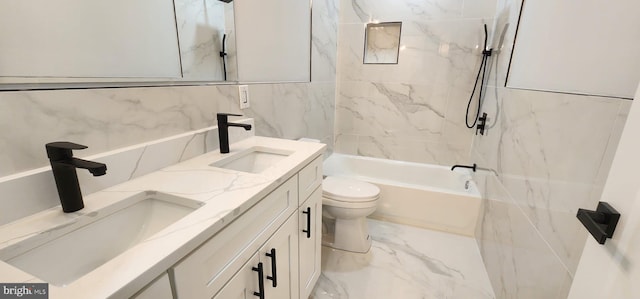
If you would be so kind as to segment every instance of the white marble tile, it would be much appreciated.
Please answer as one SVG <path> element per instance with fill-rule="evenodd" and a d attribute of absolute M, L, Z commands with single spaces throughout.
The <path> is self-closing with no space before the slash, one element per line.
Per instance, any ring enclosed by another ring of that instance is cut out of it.
<path fill-rule="evenodd" d="M 368 221 L 373 242 L 371 251 L 366 254 L 356 254 L 332 250 L 323 246 L 322 274 L 311 297 L 316 299 L 325 298 L 450 298 L 495 298 L 482 263 L 475 241 L 471 238 L 372 220 Z"/>
<path fill-rule="evenodd" d="M 0 161 L 7 163 L 0 167 L 0 176 L 48 165 L 44 145 L 49 142 L 65 140 L 87 145 L 88 149 L 76 152 L 77 156 L 82 157 L 189 131 L 208 127 L 215 124 L 218 101 L 210 99 L 221 99 L 227 96 L 222 91 L 224 87 L 205 86 L 195 87 L 135 88 L 14 92 L 1 92 L 0 97 L 0 129 L 3 133 L 0 137 L 0 145 L 5 149 L 0 156 Z"/>
<path fill-rule="evenodd" d="M 340 153 L 353 155 L 357 155 L 358 143 L 358 135 L 342 134 L 335 134 L 335 141 L 334 148 L 335 152 Z"/>
<path fill-rule="evenodd" d="M 545 242 L 530 224 L 517 206 L 512 203 L 490 200 L 485 200 L 481 214 L 480 228 L 476 236 L 487 272 L 497 298 L 535 299 L 540 298 L 566 298 L 571 284 L 571 276 L 564 266 Z"/>
<path fill-rule="evenodd" d="M 576 213 L 579 208 L 595 208 L 595 203 L 591 202 L 589 195 L 592 189 L 592 184 L 570 182 L 552 181 L 542 179 L 518 177 L 506 175 L 501 177 L 501 182 L 509 192 L 515 202 L 519 206 L 526 217 L 540 234 L 571 273 L 575 273 L 586 238 L 588 234 L 576 217 Z"/>
<path fill-rule="evenodd" d="M 374 1 L 343 1 L 341 9 L 338 73 L 338 96 L 336 100 L 336 133 L 361 136 L 357 150 L 363 154 L 380 157 L 396 156 L 403 160 L 416 160 L 422 155 L 421 161 L 444 163 L 467 160 L 473 132 L 465 127 L 463 115 L 481 59 L 480 50 L 483 39 L 482 23 L 492 24 L 492 19 L 464 19 L 459 15 L 442 14 L 436 18 L 427 18 L 422 10 L 437 2 L 408 4 L 412 9 L 405 10 L 402 3 L 392 5 Z M 383 15 L 395 16 L 399 19 L 382 18 L 378 21 L 403 21 L 400 56 L 398 65 L 363 65 L 364 22 L 369 18 L 359 18 L 373 10 Z M 401 144 L 404 137 L 431 142 L 428 146 L 418 146 L 425 149 L 421 154 L 415 151 L 415 144 Z M 425 105 L 432 110 L 428 113 L 415 110 L 415 104 Z M 444 6 L 453 7 L 457 6 L 451 1 Z M 480 9 L 483 5 L 479 5 L 474 9 Z M 426 14 L 438 11 L 434 9 Z"/>
<path fill-rule="evenodd" d="M 499 143 L 485 146 L 479 145 L 481 152 L 487 154 L 489 164 L 499 166 L 499 172 L 509 174 L 520 175 L 557 180 L 592 183 L 595 178 L 617 115 L 620 100 L 595 97 L 590 97 L 500 88 L 498 92 L 498 105 L 488 102 L 494 98 L 487 97 L 486 107 L 500 107 L 499 116 L 490 115 L 499 125 L 499 130 L 490 129 L 489 134 L 494 136 L 491 140 Z M 598 118 L 598 125 L 594 126 L 592 120 Z M 595 163 L 583 163 L 591 160 Z"/>
<path fill-rule="evenodd" d="M 412 162 L 442 165 L 465 164 L 469 162 L 469 149 L 468 145 L 459 145 L 436 142 L 424 141 L 416 140 L 409 137 L 384 137 L 360 135 L 342 134 L 336 134 L 336 152 L 340 153 Z"/>
<path fill-rule="evenodd" d="M 621 101 L 616 120 L 612 129 L 611 135 L 610 135 L 605 153 L 600 165 L 594 184 L 594 190 L 592 191 L 591 198 L 592 198 L 590 202 L 594 203 L 600 200 L 600 196 L 605 183 L 617 149 L 617 146 L 620 140 L 628 115 L 632 102 L 633 101 Z"/>
<path fill-rule="evenodd" d="M 298 84 L 261 84 L 251 85 L 249 90 L 252 98 L 251 105 L 251 110 L 246 114 L 255 118 L 258 130 L 256 134 L 264 136 L 279 136 L 283 138 L 296 139 L 305 136 L 305 104 L 309 99 L 308 84 L 304 83 Z"/>
<path fill-rule="evenodd" d="M 334 141 L 335 105 L 335 97 L 336 89 L 335 82 L 319 83 L 313 81 L 310 85 L 310 95 L 305 107 L 305 122 L 306 132 L 304 137 L 314 138 L 319 139 L 324 142 L 329 146 L 328 152 L 333 151 Z"/>
<path fill-rule="evenodd" d="M 496 11 L 497 4 L 498 0 L 465 0 L 463 4 L 463 17 L 468 18 L 491 18 L 495 15 Z"/>
<path fill-rule="evenodd" d="M 473 154 L 482 157 L 487 167 L 497 171 L 500 181 L 493 186 L 480 184 L 480 189 L 504 189 L 507 196 L 500 201 L 490 200 L 485 203 L 483 237 L 478 240 L 498 297 L 513 298 L 565 298 L 587 234 L 575 217 L 575 211 L 582 207 L 594 207 L 602 190 L 601 185 L 611 164 L 610 157 L 617 143 L 626 111 L 623 102 L 617 99 L 581 96 L 504 88 L 505 81 L 521 0 L 500 0 L 497 4 L 493 41 L 493 47 L 499 50 L 492 57 L 492 71 L 488 83 L 489 87 L 482 109 L 489 114 L 489 128 L 485 136 L 473 138 Z M 542 270 L 531 271 L 525 260 L 533 258 L 526 255 L 524 250 L 535 251 L 544 243 L 549 248 L 540 251 L 541 265 L 558 270 L 545 272 L 557 274 L 564 268 L 565 277 L 554 277 L 554 281 L 550 281 L 550 277 L 538 273 Z M 521 232 L 506 232 L 505 227 L 515 228 L 535 237 L 536 242 L 522 245 L 508 241 Z M 532 273 L 526 278 L 528 282 L 518 282 L 517 275 Z M 485 198 L 494 199 L 492 191 L 485 190 Z M 557 262 L 544 262 L 552 256 L 557 257 Z M 503 244 L 514 244 L 515 249 Z M 546 293 L 541 295 L 542 287 Z M 595 117 L 599 121 L 594 125 Z"/>
<path fill-rule="evenodd" d="M 463 0 L 429 0 L 425 1 L 415 0 L 391 1 L 377 0 L 341 0 L 340 15 L 340 21 L 343 23 L 364 23 L 376 21 L 382 22 L 389 21 L 396 21 L 401 18 L 416 20 L 462 17 L 463 7 Z"/>
<path fill-rule="evenodd" d="M 352 133 L 373 136 L 387 136 L 410 137 L 420 140 L 438 140 L 441 133 L 444 115 L 445 99 L 437 96 L 431 97 L 431 86 L 420 85 L 381 83 L 361 83 L 357 82 L 349 83 L 342 82 L 341 91 L 336 102 L 337 132 Z M 349 121 L 348 128 L 342 128 L 341 124 Z"/>
<path fill-rule="evenodd" d="M 253 106 L 247 111 L 239 111 L 237 86 L 230 85 L 175 87 L 99 89 L 81 90 L 2 92 L 0 96 L 0 144 L 4 150 L 0 155 L 0 177 L 11 174 L 48 165 L 44 145 L 49 142 L 65 140 L 87 145 L 88 149 L 76 153 L 79 158 L 210 126 L 216 124 L 216 112 L 229 112 L 256 116 L 258 134 L 286 138 L 312 137 L 328 140 L 332 139 L 333 123 L 334 83 L 309 83 L 266 85 L 252 85 Z"/>
<path fill-rule="evenodd" d="M 491 33 L 490 41 L 491 47 L 494 51 L 492 55 L 493 67 L 492 76 L 488 84 L 495 87 L 500 86 L 505 86 L 510 59 L 514 44 L 520 9 L 523 0 L 499 0 L 497 1 L 494 25 L 488 27 Z"/>
<path fill-rule="evenodd" d="M 194 131 L 147 143 L 140 144 L 87 157 L 85 159 L 107 164 L 107 175 L 94 177 L 88 171 L 78 170 L 78 178 L 83 195 L 87 195 L 147 174 L 160 169 L 211 151 L 219 149 L 217 127 L 211 127 L 206 129 Z M 13 196 L 0 197 L 0 203 L 13 213 L 0 213 L 0 225 L 38 212 L 60 204 L 50 167 L 44 167 L 38 169 L 4 177 L 0 181 L 0 190 L 4 190 L 5 194 L 12 194 Z M 229 140 L 233 143 L 254 135 L 252 130 L 230 133 Z M 240 121 L 246 123 L 254 123 L 251 119 Z"/>
<path fill-rule="evenodd" d="M 339 11 L 339 0 L 319 0 L 313 1 L 312 28 L 313 32 L 312 37 L 312 52 L 311 56 L 312 74 L 312 82 L 324 82 L 326 81 L 335 82 L 336 76 L 337 52 L 338 27 Z"/>
<path fill-rule="evenodd" d="M 421 83 L 427 82 L 452 85 L 470 89 L 481 59 L 480 50 L 483 38 L 482 27 L 483 20 L 471 19 L 458 20 L 409 22 L 403 22 L 401 45 L 398 64 L 388 65 L 363 65 L 364 33 L 364 24 L 341 24 L 339 39 L 339 80 L 384 82 Z"/>
<path fill-rule="evenodd" d="M 498 88 L 489 88 L 483 108 L 490 116 L 488 135 L 474 138 L 474 150 L 485 159 L 486 167 L 496 170 L 504 187 L 512 199 L 522 210 L 522 215 L 550 246 L 570 274 L 575 271 L 587 233 L 575 218 L 575 212 L 580 208 L 595 206 L 594 193 L 598 192 L 593 185 L 603 168 L 609 169 L 605 157 L 611 134 L 621 129 L 614 124 L 624 116 L 618 116 L 620 100 Z M 597 126 L 591 126 L 594 116 L 600 120 Z"/>

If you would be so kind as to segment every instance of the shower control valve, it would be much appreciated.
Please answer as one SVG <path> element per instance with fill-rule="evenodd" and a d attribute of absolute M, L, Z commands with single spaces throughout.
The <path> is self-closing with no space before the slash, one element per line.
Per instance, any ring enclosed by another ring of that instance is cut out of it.
<path fill-rule="evenodd" d="M 480 135 L 484 135 L 485 128 L 487 119 L 487 113 L 483 113 L 481 117 L 478 119 L 478 123 L 476 127 L 476 134 L 477 136 L 479 131 Z"/>

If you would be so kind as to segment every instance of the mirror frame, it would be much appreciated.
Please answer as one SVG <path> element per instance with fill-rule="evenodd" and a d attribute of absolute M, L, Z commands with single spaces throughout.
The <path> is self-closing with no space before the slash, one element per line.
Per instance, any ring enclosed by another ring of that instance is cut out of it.
<path fill-rule="evenodd" d="M 273 83 L 310 83 L 312 80 L 313 66 L 312 62 L 313 44 L 313 1 L 309 0 L 310 17 L 309 24 L 310 37 L 308 46 L 310 55 L 308 80 L 300 81 L 285 81 L 245 82 L 240 80 L 228 81 L 187 80 L 183 81 L 176 78 L 105 78 L 102 80 L 95 80 L 100 78 L 91 78 L 87 77 L 81 78 L 57 77 L 53 78 L 49 77 L 29 77 L 31 82 L 2 82 L 3 79 L 16 79 L 25 77 L 6 77 L 0 78 L 0 91 L 54 90 L 73 89 L 92 89 L 115 88 L 137 88 L 160 87 L 201 86 L 226 85 L 256 84 Z M 234 15 L 237 13 L 234 1 Z M 174 21 L 177 27 L 177 21 L 175 18 Z"/>

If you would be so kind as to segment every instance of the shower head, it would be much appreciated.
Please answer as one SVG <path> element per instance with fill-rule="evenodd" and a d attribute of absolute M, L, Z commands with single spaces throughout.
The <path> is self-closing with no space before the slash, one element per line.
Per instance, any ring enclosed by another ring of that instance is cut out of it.
<path fill-rule="evenodd" d="M 233 1 L 234 0 L 218 0 L 222 2 L 229 3 Z"/>

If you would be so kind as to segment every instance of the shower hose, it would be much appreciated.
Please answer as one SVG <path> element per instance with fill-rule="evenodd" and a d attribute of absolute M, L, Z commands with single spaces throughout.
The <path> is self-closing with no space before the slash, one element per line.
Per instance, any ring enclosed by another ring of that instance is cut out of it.
<path fill-rule="evenodd" d="M 487 49 L 487 39 L 488 35 L 487 30 L 487 26 L 488 25 L 484 24 L 484 45 L 482 53 L 482 60 L 478 71 L 472 92 L 467 105 L 465 117 L 466 126 L 469 128 L 473 128 L 476 124 L 481 110 L 481 104 L 483 88 L 483 83 L 485 82 L 485 78 L 487 67 L 489 59 L 488 58 L 492 53 L 492 49 Z M 478 84 L 480 81 L 480 87 L 478 95 L 478 101 L 477 110 L 475 115 L 473 119 L 473 123 L 470 124 L 469 119 L 469 114 L 471 106 Z M 481 81 L 478 80 L 482 77 Z"/>

